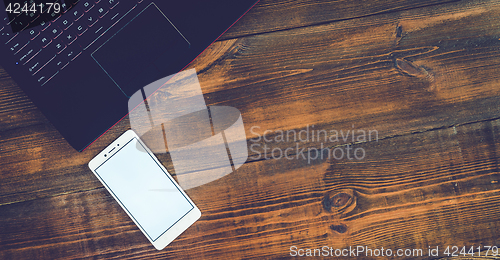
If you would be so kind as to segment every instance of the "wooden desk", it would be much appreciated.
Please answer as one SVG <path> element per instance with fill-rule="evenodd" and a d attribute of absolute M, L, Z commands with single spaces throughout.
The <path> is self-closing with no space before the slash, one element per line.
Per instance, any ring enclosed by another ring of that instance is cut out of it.
<path fill-rule="evenodd" d="M 131 125 L 125 119 L 83 153 L 78 153 L 70 147 L 1 68 L 0 77 L 0 259 L 50 259 L 105 258 L 127 259 L 160 258 L 191 259 L 286 258 L 299 253 L 299 249 L 330 247 L 340 249 L 359 246 L 377 249 L 423 249 L 424 258 L 435 258 L 428 255 L 428 249 L 439 247 L 439 257 L 446 257 L 443 250 L 451 246 L 473 248 L 489 246 L 499 246 L 500 220 L 499 146 L 500 142 L 500 3 L 496 1 L 389 0 L 385 1 L 262 1 L 193 63 L 191 68 L 196 68 L 207 105 L 229 105 L 241 110 L 249 144 L 267 144 L 258 135 L 274 138 L 282 131 L 301 131 L 313 126 L 317 130 L 377 130 L 379 139 L 331 142 L 304 141 L 267 143 L 271 149 L 301 148 L 346 148 L 350 142 L 352 149 L 362 148 L 367 155 L 361 160 L 342 158 L 307 160 L 296 151 L 289 150 L 288 156 L 301 158 L 261 159 L 258 152 L 250 151 L 250 159 L 234 173 L 211 183 L 187 191 L 202 211 L 202 218 L 164 250 L 156 251 L 86 167 L 89 160 Z"/>

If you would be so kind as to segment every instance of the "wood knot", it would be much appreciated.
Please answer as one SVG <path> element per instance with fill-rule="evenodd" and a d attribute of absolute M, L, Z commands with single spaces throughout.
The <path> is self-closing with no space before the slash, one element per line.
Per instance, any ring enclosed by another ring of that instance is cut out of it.
<path fill-rule="evenodd" d="M 332 198 L 331 197 L 332 206 L 337 208 L 343 206 L 351 199 L 351 195 L 347 194 L 342 192 L 337 194 Z"/>
<path fill-rule="evenodd" d="M 434 80 L 434 76 L 421 66 L 416 65 L 412 62 L 406 59 L 402 58 L 399 58 L 394 60 L 394 66 L 395 66 L 397 70 L 406 75 L 411 77 L 415 77 L 428 80 L 428 81 L 432 81 Z"/>
<path fill-rule="evenodd" d="M 396 36 L 397 38 L 401 38 L 403 33 L 403 29 L 401 25 L 398 25 L 396 28 Z"/>
<path fill-rule="evenodd" d="M 330 225 L 330 229 L 331 229 L 339 233 L 345 233 L 347 230 L 347 226 L 344 224 L 340 224 L 338 225 Z"/>
<path fill-rule="evenodd" d="M 328 212 L 332 212 L 332 209 L 338 212 L 349 210 L 352 210 L 356 205 L 356 200 L 353 191 L 347 189 L 347 190 L 327 192 L 324 197 L 322 203 L 324 209 Z"/>

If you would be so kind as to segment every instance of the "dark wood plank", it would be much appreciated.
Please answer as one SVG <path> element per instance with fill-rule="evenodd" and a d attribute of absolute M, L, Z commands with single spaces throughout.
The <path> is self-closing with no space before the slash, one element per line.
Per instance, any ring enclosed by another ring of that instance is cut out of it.
<path fill-rule="evenodd" d="M 0 69 L 0 129 L 3 131 L 43 123 L 47 123 L 47 121 L 24 93 L 9 76 L 1 66 Z"/>
<path fill-rule="evenodd" d="M 28 127 L 7 130 L 0 132 L 0 168 L 2 179 L 0 183 L 0 205 L 12 203 L 72 192 L 93 189 L 100 186 L 99 182 L 92 174 L 87 165 L 90 160 L 108 144 L 129 128 L 129 123 L 127 119 L 117 125 L 98 141 L 98 145 L 92 146 L 83 152 L 79 153 L 70 146 L 53 126 L 48 123 L 44 123 Z"/>
<path fill-rule="evenodd" d="M 367 155 L 364 160 L 352 160 L 320 159 L 312 161 L 283 159 L 258 161 L 246 164 L 237 171 L 217 181 L 188 191 L 189 196 L 197 203 L 203 213 L 202 218 L 164 251 L 156 251 L 135 227 L 103 188 L 1 206 L 0 215 L 0 259 L 38 259 L 103 257 L 124 259 L 169 257 L 179 259 L 207 258 L 276 258 L 289 256 L 291 246 L 302 248 L 315 248 L 325 245 L 338 248 L 361 245 L 371 248 L 411 249 L 449 246 L 496 245 L 500 226 L 500 179 L 499 170 L 500 120 L 496 120 L 390 138 L 376 142 L 358 144 L 354 147 L 365 149 Z"/>
<path fill-rule="evenodd" d="M 500 7 L 496 1 L 478 1 L 473 4 L 459 3 L 383 15 L 249 37 L 218 43 L 191 66 L 200 71 L 199 77 L 208 104 L 236 106 L 242 112 L 248 133 L 251 126 L 260 126 L 260 136 L 266 130 L 299 130 L 313 125 L 318 129 L 359 129 L 377 129 L 381 136 L 389 136 L 496 118 L 500 117 L 497 84 L 499 63 L 497 20 L 490 18 L 500 16 Z M 250 133 L 249 138 L 257 137 Z"/>
<path fill-rule="evenodd" d="M 220 39 L 238 38 L 245 35 L 261 34 L 262 33 L 321 24 L 330 22 L 364 17 L 383 13 L 392 12 L 452 2 L 453 0 L 442 1 L 436 0 L 430 0 L 408 1 L 410 0 L 373 1 L 353 0 L 355 1 L 341 0 L 333 1 L 329 0 L 313 1 L 302 0 L 290 1 L 278 0 L 280 1 L 260 0 L 256 6 L 227 32 Z"/>

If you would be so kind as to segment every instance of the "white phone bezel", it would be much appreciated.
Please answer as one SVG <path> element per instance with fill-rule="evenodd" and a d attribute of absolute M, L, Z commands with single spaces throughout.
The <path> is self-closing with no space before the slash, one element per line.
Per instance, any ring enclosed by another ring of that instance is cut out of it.
<path fill-rule="evenodd" d="M 157 250 L 161 250 L 164 248 L 201 217 L 201 212 L 173 178 L 154 155 L 151 151 L 142 141 L 136 133 L 132 130 L 128 130 L 119 137 L 90 161 L 88 165 L 91 170 L 101 183 L 132 220 L 133 220 L 137 227 L 142 231 L 145 236 L 153 245 Z M 125 207 L 96 172 L 95 169 L 104 163 L 109 158 L 120 150 L 119 148 L 126 144 L 133 138 L 136 138 L 144 146 L 146 150 L 157 163 L 162 170 L 167 173 L 168 178 L 176 185 L 179 190 L 193 206 L 194 208 L 187 214 L 177 222 L 167 231 L 162 234 L 156 241 L 152 241 L 147 234 L 126 209 Z"/>

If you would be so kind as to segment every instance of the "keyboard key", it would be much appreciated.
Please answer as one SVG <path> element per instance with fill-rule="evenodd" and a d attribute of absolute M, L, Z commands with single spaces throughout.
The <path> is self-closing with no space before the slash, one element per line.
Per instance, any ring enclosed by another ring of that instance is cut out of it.
<path fill-rule="evenodd" d="M 28 13 L 28 14 L 31 19 L 31 21 L 33 21 L 39 17 L 40 15 L 40 13 L 36 12 L 32 12 Z"/>
<path fill-rule="evenodd" d="M 105 15 L 109 13 L 109 10 L 107 8 L 101 7 L 97 6 L 99 7 L 96 7 L 96 10 L 98 14 L 99 18 L 101 18 L 105 16 Z"/>
<path fill-rule="evenodd" d="M 88 27 L 87 28 L 86 24 L 80 22 L 80 23 L 75 24 L 73 27 L 74 32 L 78 35 L 76 36 L 81 36 L 87 31 Z"/>
<path fill-rule="evenodd" d="M 63 30 L 58 27 L 54 24 L 51 28 L 50 27 L 48 31 L 47 29 L 47 31 L 50 36 L 50 38 L 55 39 L 61 35 L 63 31 Z"/>
<path fill-rule="evenodd" d="M 100 26 L 100 27 L 97 26 L 93 28 L 92 31 L 94 35 L 96 38 L 97 40 L 97 36 L 98 37 L 103 33 L 105 32 L 106 28 L 104 26 Z"/>
<path fill-rule="evenodd" d="M 1 42 L 5 43 L 3 44 L 8 44 L 16 34 L 14 33 L 9 32 L 6 30 L 1 32 L 0 31 L 0 36 Z"/>
<path fill-rule="evenodd" d="M 41 86 L 43 83 L 44 85 L 47 79 L 48 78 L 44 75 L 40 75 L 36 78 L 38 78 L 37 80 L 39 84 L 40 82 Z"/>
<path fill-rule="evenodd" d="M 62 18 L 58 25 L 61 29 L 66 30 L 72 25 L 73 25 L 73 21 L 68 18 L 64 18 L 63 20 Z"/>
<path fill-rule="evenodd" d="M 61 3 L 61 11 L 63 14 L 67 12 L 71 7 L 71 5 L 67 3 Z"/>
<path fill-rule="evenodd" d="M 56 72 L 52 74 L 53 75 L 46 73 L 45 72 L 43 76 L 41 76 L 39 77 L 38 82 L 42 84 L 39 86 L 44 86 L 45 84 L 59 73 L 59 71 L 56 71 Z M 44 75 L 46 75 L 52 75 L 47 77 L 47 76 Z"/>
<path fill-rule="evenodd" d="M 38 30 L 34 29 L 30 29 L 28 32 L 28 34 L 30 38 L 30 40 L 34 40 L 39 34 L 40 36 L 40 32 Z"/>
<path fill-rule="evenodd" d="M 54 68 L 58 70 L 61 70 L 65 68 L 69 63 L 69 61 L 67 57 L 66 56 L 66 49 L 61 55 L 57 55 L 54 61 Z"/>
<path fill-rule="evenodd" d="M 1 35 L 4 36 L 5 36 L 4 40 L 5 42 L 3 43 L 8 44 L 14 40 L 19 34 L 20 33 L 12 33 L 6 32 Z"/>
<path fill-rule="evenodd" d="M 13 17 L 11 20 L 9 17 L 5 17 L 7 18 L 4 18 L 4 22 L 6 22 L 6 25 L 9 26 L 15 21 L 16 17 Z"/>
<path fill-rule="evenodd" d="M 33 76 L 38 72 L 41 67 L 42 64 L 37 60 L 36 59 L 32 59 L 31 61 L 26 64 L 28 70 L 31 74 Z"/>
<path fill-rule="evenodd" d="M 50 22 L 43 21 L 41 22 L 40 23 L 40 29 L 41 31 L 45 31 L 51 24 Z"/>
<path fill-rule="evenodd" d="M 84 14 L 84 12 L 80 10 L 72 10 L 71 13 L 71 15 L 70 15 L 74 21 L 78 21 Z"/>
<path fill-rule="evenodd" d="M 61 56 L 66 58 L 68 61 L 72 61 L 74 60 L 81 54 L 82 50 L 77 44 L 73 44 L 73 45 L 68 46 L 64 52 L 60 54 Z"/>
<path fill-rule="evenodd" d="M 9 48 L 13 54 L 16 54 L 24 48 L 30 41 L 26 39 L 18 39 L 20 40 L 16 41 L 11 42 L 11 43 Z"/>
<path fill-rule="evenodd" d="M 52 41 L 53 40 L 49 37 L 44 33 L 44 34 L 37 38 L 35 41 L 41 48 L 46 48 Z"/>
<path fill-rule="evenodd" d="M 67 32 L 66 30 L 61 38 L 61 40 L 65 42 L 67 46 L 68 45 L 71 45 L 77 38 L 76 34 L 71 30 L 68 30 Z"/>
<path fill-rule="evenodd" d="M 54 43 L 54 47 L 57 54 L 60 54 L 66 47 L 66 45 L 65 44 L 61 42 L 56 42 L 58 43 Z"/>
<path fill-rule="evenodd" d="M 84 0 L 83 5 L 85 12 L 87 12 L 93 8 L 94 7 L 94 3 L 91 1 L 85 1 Z"/>
<path fill-rule="evenodd" d="M 120 20 L 123 15 L 126 13 L 119 10 L 118 10 L 114 12 L 112 11 L 110 11 L 110 13 L 107 18 L 113 25 Z"/>
<path fill-rule="evenodd" d="M 97 14 L 91 13 L 87 14 L 84 18 L 84 20 L 85 20 L 88 27 L 92 27 L 98 20 L 98 18 Z"/>
<path fill-rule="evenodd" d="M 20 43 L 16 42 L 14 44 L 13 43 L 9 49 L 11 50 L 11 52 L 15 54 L 19 52 L 19 51 L 24 45 Z"/>
<path fill-rule="evenodd" d="M 119 1 L 117 0 L 105 0 L 106 3 L 109 9 L 112 9 L 116 7 L 119 3 Z"/>
<path fill-rule="evenodd" d="M 25 48 L 20 52 L 18 53 L 19 57 L 19 62 L 24 65 L 29 62 L 32 58 L 37 56 L 38 53 L 40 53 L 41 49 L 35 45 L 31 45 L 30 43 L 30 46 L 26 46 L 29 48 Z"/>

